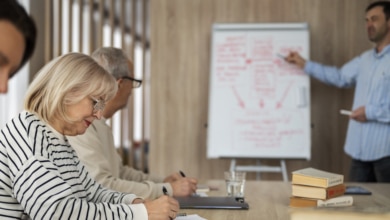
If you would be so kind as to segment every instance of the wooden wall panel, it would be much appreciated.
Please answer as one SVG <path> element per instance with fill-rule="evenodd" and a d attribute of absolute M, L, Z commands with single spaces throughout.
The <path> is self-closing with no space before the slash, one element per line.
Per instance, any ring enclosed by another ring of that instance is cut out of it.
<path fill-rule="evenodd" d="M 180 169 L 200 179 L 221 178 L 223 171 L 229 169 L 229 159 L 216 159 L 210 160 L 206 158 L 207 121 L 210 54 L 211 26 L 216 22 L 308 22 L 310 29 L 310 49 L 311 59 L 326 64 L 339 66 L 371 46 L 366 37 L 364 18 L 366 6 L 371 0 L 185 0 L 151 0 L 150 10 L 151 21 L 151 140 L 149 160 L 150 172 L 165 175 Z M 287 160 L 288 172 L 309 165 L 322 169 L 347 174 L 349 165 L 349 159 L 342 150 L 346 132 L 347 118 L 338 114 L 339 109 L 351 107 L 353 90 L 341 89 L 325 85 L 312 78 L 311 83 L 312 156 L 312 161 L 296 160 Z M 281 174 L 263 174 L 261 179 L 281 179 Z M 277 164 L 278 160 L 261 160 L 265 164 Z M 248 163 L 253 164 L 256 160 L 238 160 L 240 164 Z M 250 178 L 255 176 L 251 173 Z"/>

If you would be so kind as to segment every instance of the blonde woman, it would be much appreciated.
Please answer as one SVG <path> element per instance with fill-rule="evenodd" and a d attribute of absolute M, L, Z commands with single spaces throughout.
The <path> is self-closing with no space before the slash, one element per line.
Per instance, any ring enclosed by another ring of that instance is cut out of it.
<path fill-rule="evenodd" d="M 175 218 L 179 207 L 177 201 L 167 196 L 145 203 L 134 194 L 124 194 L 106 189 L 91 179 L 84 167 L 80 162 L 65 135 L 73 136 L 83 134 L 95 119 L 100 119 L 106 102 L 115 95 L 117 89 L 116 80 L 87 55 L 72 53 L 57 58 L 45 66 L 38 74 L 28 89 L 25 102 L 26 111 L 22 112 L 4 127 L 0 133 L 0 219 L 166 219 Z"/>

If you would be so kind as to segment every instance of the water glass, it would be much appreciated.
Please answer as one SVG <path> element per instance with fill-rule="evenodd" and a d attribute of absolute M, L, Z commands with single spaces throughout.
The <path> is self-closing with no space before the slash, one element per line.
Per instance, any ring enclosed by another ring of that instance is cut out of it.
<path fill-rule="evenodd" d="M 225 179 L 226 183 L 226 187 L 227 195 L 231 197 L 242 198 L 244 198 L 245 187 L 245 183 L 246 173 L 241 171 L 225 171 L 224 174 Z"/>

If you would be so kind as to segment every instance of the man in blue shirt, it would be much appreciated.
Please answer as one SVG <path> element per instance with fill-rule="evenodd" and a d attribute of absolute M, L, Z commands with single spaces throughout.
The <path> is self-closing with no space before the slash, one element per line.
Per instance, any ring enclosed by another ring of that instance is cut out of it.
<path fill-rule="evenodd" d="M 352 159 L 350 171 L 350 181 L 363 182 L 390 182 L 390 2 L 386 1 L 379 1 L 370 4 L 366 9 L 366 27 L 369 40 L 375 44 L 375 48 L 367 51 L 356 57 L 344 65 L 340 68 L 325 66 L 321 64 L 303 59 L 297 52 L 291 52 L 285 60 L 300 67 L 309 75 L 325 83 L 339 87 L 355 87 L 355 91 L 352 110 L 350 118 L 344 150 Z"/>

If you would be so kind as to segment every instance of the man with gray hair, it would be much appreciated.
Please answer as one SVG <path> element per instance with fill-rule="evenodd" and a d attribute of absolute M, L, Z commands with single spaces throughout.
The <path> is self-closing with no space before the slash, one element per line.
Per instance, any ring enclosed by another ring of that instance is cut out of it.
<path fill-rule="evenodd" d="M 174 173 L 164 179 L 143 172 L 122 164 L 122 161 L 115 148 L 111 128 L 106 124 L 106 120 L 112 117 L 114 113 L 127 106 L 128 100 L 133 88 L 137 88 L 141 86 L 142 81 L 133 78 L 133 64 L 127 57 L 122 50 L 116 48 L 108 47 L 106 48 L 100 48 L 93 52 L 92 57 L 105 69 L 114 76 L 118 84 L 118 90 L 114 98 L 108 101 L 104 109 L 102 120 L 95 120 L 90 128 L 88 128 L 84 135 L 68 137 L 71 144 L 76 151 L 80 159 L 84 164 L 89 172 L 98 182 L 107 187 L 117 191 L 131 193 L 135 194 L 144 198 L 153 199 L 160 197 L 164 194 L 163 187 L 167 189 L 169 195 L 174 196 L 188 196 L 196 191 L 197 180 L 193 178 L 183 177 L 178 173 Z"/>

